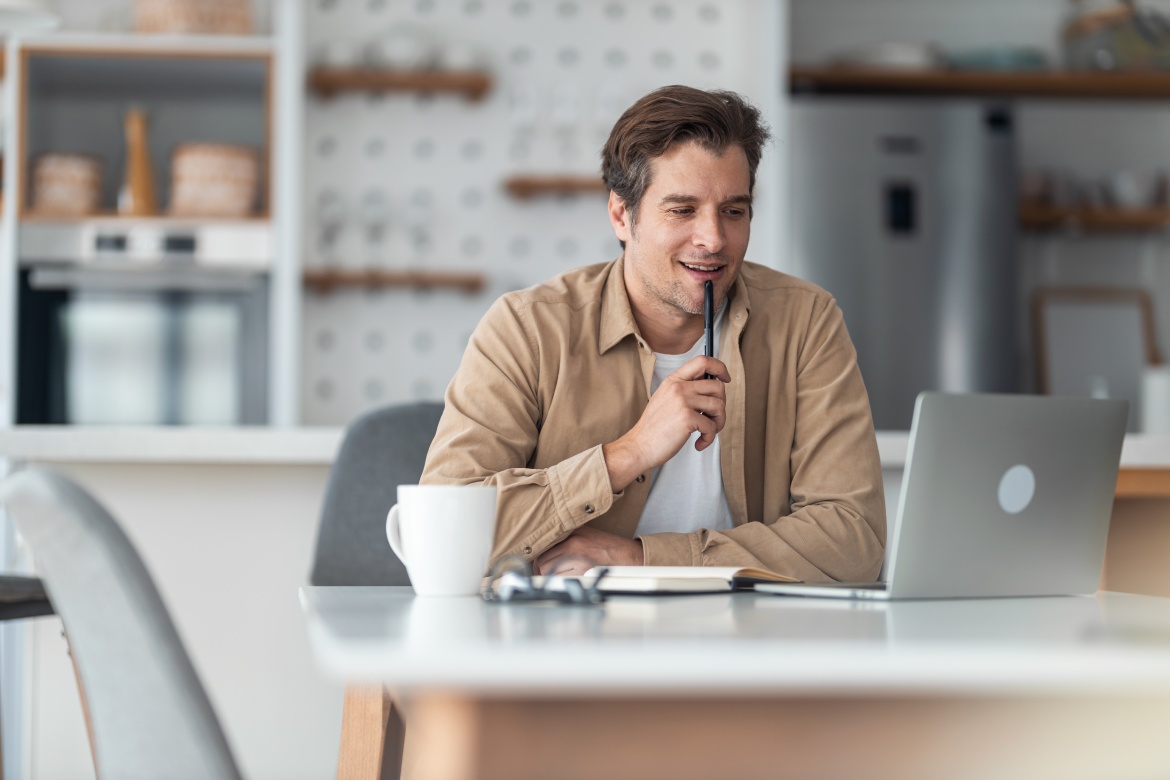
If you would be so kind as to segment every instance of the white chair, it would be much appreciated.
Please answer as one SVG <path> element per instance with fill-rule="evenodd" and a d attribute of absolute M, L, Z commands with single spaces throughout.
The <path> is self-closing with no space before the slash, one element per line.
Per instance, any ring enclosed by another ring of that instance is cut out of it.
<path fill-rule="evenodd" d="M 104 778 L 156 780 L 198 778 L 239 779 L 240 775 L 224 734 L 151 577 L 129 540 L 110 514 L 80 487 L 58 473 L 30 469 L 16 472 L 0 484 L 0 499 L 31 549 L 48 595 L 62 620 L 69 641 L 90 726 L 97 776 Z"/>

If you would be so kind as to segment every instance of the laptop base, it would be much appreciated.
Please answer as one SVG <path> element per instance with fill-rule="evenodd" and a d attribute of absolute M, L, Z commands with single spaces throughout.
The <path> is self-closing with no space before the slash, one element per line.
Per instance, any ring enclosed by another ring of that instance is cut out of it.
<path fill-rule="evenodd" d="M 890 593 L 885 584 L 880 582 L 856 583 L 819 583 L 815 584 L 795 583 L 761 583 L 755 585 L 754 591 L 775 595 L 821 598 L 870 600 L 890 600 Z"/>

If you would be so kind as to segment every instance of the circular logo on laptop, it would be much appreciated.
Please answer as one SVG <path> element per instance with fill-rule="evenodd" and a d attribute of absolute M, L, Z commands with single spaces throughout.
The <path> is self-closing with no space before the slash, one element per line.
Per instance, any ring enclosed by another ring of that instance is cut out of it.
<path fill-rule="evenodd" d="M 1000 481 L 998 489 L 998 499 L 1001 507 L 1007 514 L 1017 514 L 1027 507 L 1034 497 L 1036 482 L 1033 471 L 1025 465 L 1020 464 L 1009 468 L 1004 474 Z"/>

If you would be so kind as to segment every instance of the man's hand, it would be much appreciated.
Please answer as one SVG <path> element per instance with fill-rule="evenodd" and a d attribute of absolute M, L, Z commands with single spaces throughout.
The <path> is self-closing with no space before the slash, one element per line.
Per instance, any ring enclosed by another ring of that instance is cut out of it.
<path fill-rule="evenodd" d="M 534 574 L 582 575 L 591 568 L 600 565 L 643 565 L 644 553 L 640 541 L 592 528 L 584 525 L 561 542 L 548 549 L 534 561 Z"/>
<path fill-rule="evenodd" d="M 679 452 L 694 431 L 701 434 L 695 445 L 696 450 L 701 451 L 711 445 L 726 423 L 726 383 L 730 382 L 730 375 L 725 365 L 715 358 L 700 356 L 689 361 L 665 379 L 651 398 L 640 419 L 630 431 L 616 441 L 602 446 L 613 492 L 620 492 L 640 474 L 662 465 Z M 713 379 L 704 379 L 708 373 Z"/>

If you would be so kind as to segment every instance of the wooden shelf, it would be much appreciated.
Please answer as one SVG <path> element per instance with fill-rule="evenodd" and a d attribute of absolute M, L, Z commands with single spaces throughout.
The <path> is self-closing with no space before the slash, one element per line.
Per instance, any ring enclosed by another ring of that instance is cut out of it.
<path fill-rule="evenodd" d="M 1155 100 L 1170 99 L 1170 72 L 1094 72 L 1060 71 L 981 72 L 936 70 L 908 71 L 834 67 L 798 67 L 791 68 L 789 75 L 789 90 L 798 94 L 870 95 L 895 96 L 965 96 Z"/>
<path fill-rule="evenodd" d="M 177 215 L 166 212 L 150 215 L 128 215 L 106 210 L 82 214 L 65 214 L 41 212 L 26 207 L 18 216 L 18 222 L 38 224 L 72 224 L 91 223 L 105 226 L 120 225 L 126 226 L 147 224 L 161 227 L 174 226 L 182 227 L 215 224 L 253 224 L 271 221 L 270 214 L 258 212 L 244 216 L 221 216 Z"/>
<path fill-rule="evenodd" d="M 608 191 L 600 176 L 558 175 L 519 175 L 505 179 L 504 186 L 507 192 L 515 198 L 524 199 L 547 195 L 594 194 L 602 194 Z"/>
<path fill-rule="evenodd" d="M 1022 228 L 1035 231 L 1080 230 L 1087 232 L 1125 232 L 1158 231 L 1170 227 L 1170 208 L 1115 209 L 1056 208 L 1028 206 L 1020 208 L 1019 223 Z"/>
<path fill-rule="evenodd" d="M 442 288 L 462 290 L 469 293 L 481 292 L 487 283 L 483 274 L 468 272 L 404 271 L 353 269 L 306 269 L 303 274 L 304 286 L 319 292 L 328 292 L 341 287 L 385 288 L 390 287 L 413 288 Z"/>
<path fill-rule="evenodd" d="M 491 88 L 493 80 L 489 73 L 477 71 L 448 71 L 426 70 L 411 71 L 370 68 L 315 68 L 309 72 L 308 86 L 323 97 L 330 98 L 340 91 L 408 91 L 461 93 L 474 102 L 481 100 Z"/>

